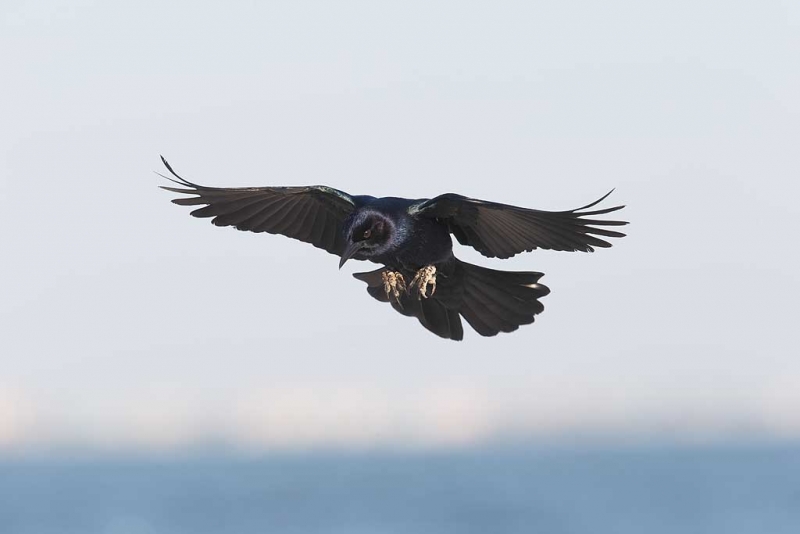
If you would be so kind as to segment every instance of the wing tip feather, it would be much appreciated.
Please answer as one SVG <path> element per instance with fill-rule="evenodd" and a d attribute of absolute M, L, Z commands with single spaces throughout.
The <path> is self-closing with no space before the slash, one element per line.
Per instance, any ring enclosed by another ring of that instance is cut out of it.
<path fill-rule="evenodd" d="M 164 178 L 180 185 L 187 186 L 198 190 L 202 188 L 202 186 L 189 181 L 177 174 L 173 168 L 162 154 L 159 157 L 166 168 L 169 172 L 174 178 L 167 176 L 156 171 L 154 171 L 156 174 Z"/>

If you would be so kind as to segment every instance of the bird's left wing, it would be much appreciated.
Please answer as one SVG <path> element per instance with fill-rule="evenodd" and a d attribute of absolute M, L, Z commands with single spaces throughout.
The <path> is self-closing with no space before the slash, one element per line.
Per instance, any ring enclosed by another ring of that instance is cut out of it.
<path fill-rule="evenodd" d="M 340 255 L 344 249 L 344 240 L 341 230 L 344 222 L 356 207 L 354 198 L 341 191 L 325 186 L 234 188 L 220 188 L 203 186 L 187 181 L 176 174 L 163 156 L 162 161 L 174 178 L 161 175 L 183 187 L 160 186 L 165 190 L 194 196 L 171 200 L 177 205 L 206 205 L 191 212 L 193 216 L 203 218 L 213 217 L 211 222 L 218 226 L 232 226 L 242 231 L 265 232 L 284 235 L 313 245 L 334 254 Z"/>
<path fill-rule="evenodd" d="M 561 251 L 594 251 L 593 247 L 611 247 L 610 243 L 598 236 L 616 238 L 626 235 L 603 227 L 626 225 L 625 221 L 591 219 L 587 217 L 607 214 L 621 209 L 625 206 L 616 206 L 602 209 L 590 210 L 608 196 L 610 192 L 598 200 L 580 208 L 564 211 L 545 211 L 525 208 L 473 199 L 452 193 L 419 202 L 410 207 L 409 212 L 412 216 L 434 218 L 446 224 L 461 244 L 471 246 L 487 257 L 507 258 L 519 253 L 539 248 Z"/>

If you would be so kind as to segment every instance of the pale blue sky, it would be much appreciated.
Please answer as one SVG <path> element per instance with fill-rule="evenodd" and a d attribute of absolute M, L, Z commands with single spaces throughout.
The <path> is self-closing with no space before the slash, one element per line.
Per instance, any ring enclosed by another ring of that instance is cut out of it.
<path fill-rule="evenodd" d="M 512 435 L 550 436 L 588 434 L 624 438 L 650 434 L 683 437 L 800 437 L 800 363 L 795 342 L 800 278 L 796 236 L 800 171 L 800 8 L 796 2 L 351 2 L 161 2 L 5 1 L 0 8 L 0 229 L 0 329 L 0 451 L 69 444 L 96 447 L 180 447 L 215 441 L 243 446 L 467 444 Z M 574 209 L 617 187 L 610 200 L 625 203 L 630 236 L 595 254 L 531 253 L 503 262 L 484 259 L 470 249 L 456 250 L 460 258 L 496 268 L 542 271 L 552 292 L 537 323 L 511 334 L 485 340 L 470 332 L 463 343 L 444 342 L 370 298 L 350 273 L 372 267 L 350 263 L 340 273 L 335 257 L 291 239 L 216 228 L 168 202 L 173 196 L 156 188 L 163 153 L 181 174 L 200 183 L 223 186 L 325 183 L 353 193 L 423 197 L 449 191 L 541 209 Z"/>

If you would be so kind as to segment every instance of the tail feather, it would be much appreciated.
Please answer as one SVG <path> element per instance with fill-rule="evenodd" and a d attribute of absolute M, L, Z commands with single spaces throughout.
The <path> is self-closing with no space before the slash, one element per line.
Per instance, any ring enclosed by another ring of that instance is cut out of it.
<path fill-rule="evenodd" d="M 457 340 L 463 340 L 463 326 L 457 309 L 450 308 L 444 300 L 435 298 L 420 299 L 414 294 L 402 293 L 399 305 L 394 299 L 390 300 L 385 293 L 381 275 L 388 268 L 382 268 L 377 270 L 365 273 L 355 273 L 354 277 L 367 283 L 367 291 L 375 299 L 382 302 L 390 302 L 395 310 L 405 316 L 416 317 L 424 327 L 438 336 L 448 339 Z"/>
<path fill-rule="evenodd" d="M 473 272 L 466 280 L 467 286 L 480 293 L 496 300 L 511 311 L 525 315 L 534 315 L 543 312 L 543 306 L 537 299 L 545 295 L 550 291 L 537 280 L 543 275 L 539 273 L 523 273 L 485 270 L 489 273 L 481 272 Z M 529 275 L 524 277 L 510 276 L 504 275 L 517 275 L 519 274 Z"/>
<path fill-rule="evenodd" d="M 473 282 L 468 282 L 468 286 L 467 295 L 481 302 L 493 314 L 507 318 L 510 322 L 516 322 L 519 324 L 530 324 L 533 320 L 533 315 L 527 312 L 527 303 L 518 300 L 512 297 L 508 298 L 505 294 L 503 299 L 496 299 L 497 294 L 490 294 L 486 287 L 477 285 Z"/>
<path fill-rule="evenodd" d="M 419 307 L 421 312 L 418 318 L 422 325 L 440 337 L 457 340 L 463 339 L 463 327 L 459 315 L 457 311 L 448 309 L 440 302 L 434 299 L 418 299 L 412 295 L 408 300 L 415 302 Z"/>
<path fill-rule="evenodd" d="M 511 332 L 523 325 L 533 323 L 536 315 L 542 312 L 545 307 L 537 300 L 549 293 L 549 288 L 537 282 L 544 274 L 536 272 L 511 272 L 494 270 L 455 260 L 440 271 L 436 292 L 432 298 L 420 299 L 413 293 L 401 293 L 400 304 L 388 298 L 383 288 L 382 275 L 388 268 L 382 268 L 368 273 L 355 273 L 355 277 L 367 283 L 369 295 L 382 302 L 390 302 L 393 308 L 401 314 L 417 318 L 424 327 L 439 336 L 448 339 L 459 340 L 463 339 L 463 327 L 460 316 L 464 317 L 473 329 L 483 336 L 493 336 L 501 332 Z"/>
<path fill-rule="evenodd" d="M 536 272 L 517 272 L 499 271 L 457 261 L 463 273 L 464 290 L 460 312 L 473 328 L 482 336 L 493 336 L 501 332 L 511 332 L 518 329 L 521 325 L 533 323 L 536 315 L 545 309 L 538 299 L 549 294 L 549 288 L 537 282 L 544 274 Z"/>

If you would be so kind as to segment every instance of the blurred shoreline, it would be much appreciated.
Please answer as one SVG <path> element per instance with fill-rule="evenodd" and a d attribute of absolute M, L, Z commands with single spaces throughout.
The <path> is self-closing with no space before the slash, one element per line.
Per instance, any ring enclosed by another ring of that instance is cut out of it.
<path fill-rule="evenodd" d="M 48 462 L 80 463 L 126 461 L 143 462 L 224 461 L 245 462 L 266 459 L 326 457 L 357 458 L 393 458 L 481 456 L 550 455 L 634 454 L 731 453 L 771 453 L 800 452 L 800 439 L 753 436 L 743 436 L 703 439 L 681 436 L 643 436 L 633 437 L 564 436 L 547 439 L 497 439 L 474 443 L 453 445 L 407 444 L 338 445 L 324 444 L 262 448 L 245 447 L 219 442 L 202 442 L 187 446 L 160 449 L 136 447 L 45 446 L 0 449 L 0 464 Z"/>

